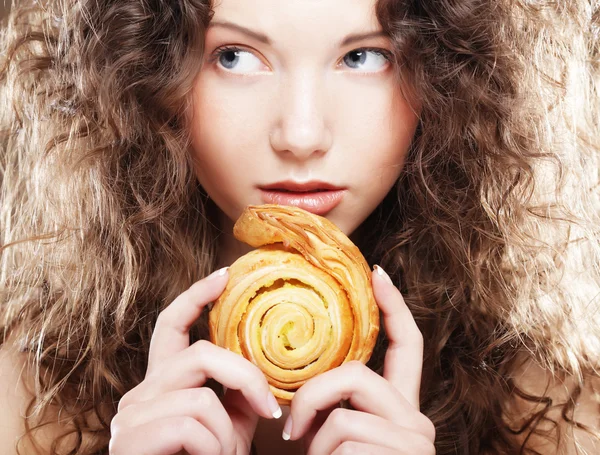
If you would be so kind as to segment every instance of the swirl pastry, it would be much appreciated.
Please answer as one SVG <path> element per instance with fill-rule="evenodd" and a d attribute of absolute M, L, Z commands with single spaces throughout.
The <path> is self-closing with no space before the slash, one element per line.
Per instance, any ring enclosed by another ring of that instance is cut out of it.
<path fill-rule="evenodd" d="M 210 338 L 213 343 L 242 355 L 258 366 L 266 376 L 273 392 L 281 404 L 290 403 L 295 390 L 314 376 L 352 360 L 357 360 L 366 363 L 372 353 L 379 330 L 379 311 L 372 291 L 370 270 L 360 251 L 335 225 L 325 218 L 294 207 L 275 205 L 248 206 L 234 226 L 234 234 L 236 238 L 256 248 L 233 263 L 230 268 L 228 285 L 213 307 L 209 315 Z"/>

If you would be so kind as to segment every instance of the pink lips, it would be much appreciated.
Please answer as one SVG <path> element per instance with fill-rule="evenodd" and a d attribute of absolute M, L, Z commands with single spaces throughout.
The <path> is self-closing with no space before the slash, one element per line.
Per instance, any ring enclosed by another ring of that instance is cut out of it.
<path fill-rule="evenodd" d="M 301 183 L 288 181 L 260 187 L 262 195 L 263 202 L 269 204 L 285 205 L 298 207 L 318 215 L 324 215 L 337 206 L 342 200 L 346 190 L 327 183 L 312 181 L 314 182 Z"/>

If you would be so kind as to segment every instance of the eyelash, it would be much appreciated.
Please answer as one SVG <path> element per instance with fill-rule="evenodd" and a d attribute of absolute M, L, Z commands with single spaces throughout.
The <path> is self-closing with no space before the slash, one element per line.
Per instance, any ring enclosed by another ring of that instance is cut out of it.
<path fill-rule="evenodd" d="M 214 51 L 212 55 L 209 60 L 209 63 L 213 63 L 219 60 L 224 53 L 231 52 L 240 52 L 238 51 L 251 52 L 245 49 L 235 46 L 224 46 Z M 391 62 L 393 59 L 392 53 L 386 50 L 380 48 L 366 47 L 361 47 L 348 52 L 349 53 L 359 51 L 368 51 L 376 53 L 382 56 L 387 60 Z"/>
<path fill-rule="evenodd" d="M 233 46 L 224 46 L 214 51 L 209 61 L 211 63 L 219 60 L 222 55 L 228 52 L 233 52 L 244 51 L 246 50 L 239 47 Z"/>

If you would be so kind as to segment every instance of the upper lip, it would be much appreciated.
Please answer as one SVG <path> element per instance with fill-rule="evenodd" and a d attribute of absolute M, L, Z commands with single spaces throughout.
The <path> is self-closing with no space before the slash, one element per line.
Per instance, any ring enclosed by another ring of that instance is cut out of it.
<path fill-rule="evenodd" d="M 272 184 L 260 186 L 261 189 L 266 190 L 283 190 L 295 192 L 306 192 L 318 190 L 340 190 L 344 189 L 344 188 L 325 182 L 320 181 L 298 182 L 288 180 L 288 181 L 277 182 Z"/>

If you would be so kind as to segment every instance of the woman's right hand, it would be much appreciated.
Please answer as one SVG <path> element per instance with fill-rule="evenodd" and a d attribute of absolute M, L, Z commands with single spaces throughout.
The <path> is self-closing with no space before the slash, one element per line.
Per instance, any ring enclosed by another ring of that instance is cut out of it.
<path fill-rule="evenodd" d="M 214 301 L 224 290 L 228 277 L 227 269 L 221 269 L 196 283 L 178 297 L 159 315 L 151 341 L 147 372 L 144 381 L 124 395 L 119 404 L 117 413 L 111 423 L 111 436 L 109 451 L 111 455 L 168 455 L 183 452 L 193 455 L 248 455 L 259 416 L 271 418 L 280 416 L 281 412 L 264 376 L 258 368 L 243 357 L 204 340 L 189 345 L 189 330 L 208 303 Z M 222 402 L 210 388 L 203 386 L 208 378 L 213 378 L 228 389 Z"/>

